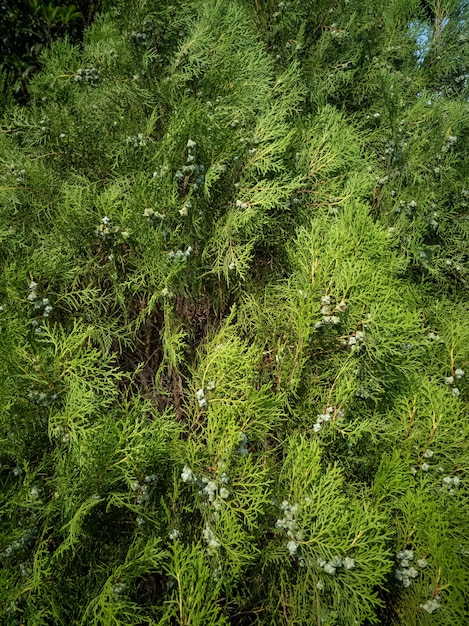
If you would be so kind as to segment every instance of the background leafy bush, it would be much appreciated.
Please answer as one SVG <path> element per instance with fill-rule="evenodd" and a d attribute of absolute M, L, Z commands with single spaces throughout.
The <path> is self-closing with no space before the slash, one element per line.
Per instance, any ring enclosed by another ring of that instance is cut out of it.
<path fill-rule="evenodd" d="M 81 40 L 84 28 L 89 25 L 97 8 L 98 3 L 87 0 L 79 0 L 74 4 L 61 4 L 53 1 L 37 0 L 10 0 L 0 3 L 0 33 L 1 51 L 0 62 L 9 79 L 9 84 L 18 97 L 25 98 L 27 94 L 27 85 L 30 78 L 41 66 L 41 54 L 50 44 L 54 40 L 65 35 L 69 36 L 71 40 L 77 42 Z"/>

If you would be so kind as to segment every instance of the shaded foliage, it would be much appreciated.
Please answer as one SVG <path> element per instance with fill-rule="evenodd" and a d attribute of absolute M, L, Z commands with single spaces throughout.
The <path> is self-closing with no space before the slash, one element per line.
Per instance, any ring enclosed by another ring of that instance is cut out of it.
<path fill-rule="evenodd" d="M 53 40 L 67 35 L 73 43 L 81 41 L 84 29 L 90 24 L 98 7 L 98 3 L 91 0 L 78 0 L 73 4 L 42 0 L 9 0 L 0 4 L 0 39 L 1 49 L 0 64 L 7 75 L 9 84 L 16 96 L 22 99 L 27 98 L 27 85 L 30 79 L 41 66 L 42 53 L 48 48 Z"/>

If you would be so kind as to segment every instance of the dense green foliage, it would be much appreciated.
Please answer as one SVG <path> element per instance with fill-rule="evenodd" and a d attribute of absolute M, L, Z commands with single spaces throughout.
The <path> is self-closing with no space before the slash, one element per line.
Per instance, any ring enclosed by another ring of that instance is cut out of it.
<path fill-rule="evenodd" d="M 7 626 L 216 625 L 228 624 L 452 626 L 466 623 L 469 613 L 468 421 L 469 333 L 469 141 L 467 4 L 452 0 L 437 0 L 430 18 L 416 0 L 300 0 L 280 3 L 249 0 L 123 0 L 115 2 L 85 31 L 83 46 L 56 40 L 43 54 L 43 69 L 29 82 L 29 104 L 20 106 L 5 95 L 0 107 L 0 479 L 0 621 Z"/>

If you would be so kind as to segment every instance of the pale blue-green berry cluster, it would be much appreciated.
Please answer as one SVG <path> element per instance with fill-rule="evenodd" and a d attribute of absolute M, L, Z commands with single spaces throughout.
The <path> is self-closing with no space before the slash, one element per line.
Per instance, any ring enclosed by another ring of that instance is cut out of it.
<path fill-rule="evenodd" d="M 191 201 L 189 200 L 185 202 L 181 209 L 178 210 L 180 216 L 182 217 L 186 217 L 189 213 L 189 211 L 192 207 L 193 206 Z"/>
<path fill-rule="evenodd" d="M 324 425 L 332 420 L 336 420 L 339 421 L 343 420 L 344 414 L 343 410 L 337 408 L 329 405 L 323 413 L 318 415 L 315 423 L 313 426 L 313 431 L 317 433 L 321 431 Z"/>
<path fill-rule="evenodd" d="M 20 563 L 18 567 L 20 574 L 23 578 L 27 577 L 31 574 L 33 570 L 31 566 L 27 563 Z"/>
<path fill-rule="evenodd" d="M 180 249 L 179 248 L 176 252 L 172 251 L 168 252 L 168 257 L 172 260 L 178 260 L 187 261 L 187 260 L 193 251 L 193 248 L 189 245 L 184 252 Z"/>
<path fill-rule="evenodd" d="M 202 489 L 198 492 L 207 498 L 208 502 L 212 504 L 215 510 L 219 510 L 222 506 L 222 502 L 228 500 L 230 494 L 229 490 L 225 486 L 229 481 L 227 474 L 223 474 L 219 479 L 211 479 L 207 476 L 203 476 L 200 481 L 202 485 Z"/>
<path fill-rule="evenodd" d="M 199 407 L 204 408 L 207 404 L 207 400 L 205 396 L 205 393 L 203 389 L 198 389 L 195 394 L 199 405 Z"/>
<path fill-rule="evenodd" d="M 360 349 L 361 345 L 365 340 L 365 336 L 363 331 L 358 330 L 350 336 L 348 340 L 345 340 L 348 346 L 351 346 L 357 353 Z"/>
<path fill-rule="evenodd" d="M 427 613 L 431 614 L 437 610 L 440 606 L 440 604 L 438 600 L 440 596 L 436 595 L 435 598 L 429 600 L 425 603 L 424 604 L 420 604 L 420 607 L 426 611 Z"/>
<path fill-rule="evenodd" d="M 220 510 L 224 502 L 228 500 L 230 496 L 230 492 L 226 486 L 230 481 L 229 475 L 224 472 L 218 477 L 203 476 L 199 478 L 188 466 L 184 466 L 181 474 L 181 478 L 185 483 L 197 485 L 199 488 L 198 494 L 205 497 L 207 506 L 212 506 L 215 511 Z"/>
<path fill-rule="evenodd" d="M 286 499 L 281 503 L 280 507 L 283 512 L 283 517 L 277 520 L 275 526 L 278 529 L 284 530 L 289 538 L 289 540 L 286 545 L 287 549 L 291 556 L 295 556 L 299 557 L 298 551 L 299 547 L 299 543 L 303 538 L 303 533 L 301 529 L 299 529 L 295 517 L 298 510 L 298 504 L 290 504 Z"/>
<path fill-rule="evenodd" d="M 320 313 L 322 314 L 322 319 L 314 324 L 314 328 L 317 330 L 326 325 L 337 325 L 341 323 L 341 317 L 336 313 L 344 313 L 347 309 L 347 304 L 342 300 L 337 303 L 334 297 L 326 294 L 321 299 Z"/>
<path fill-rule="evenodd" d="M 243 456 L 247 456 L 249 453 L 247 446 L 248 439 L 244 432 L 240 432 L 239 435 L 239 440 L 240 444 L 237 450 L 240 455 Z"/>
<path fill-rule="evenodd" d="M 412 215 L 417 207 L 418 206 L 416 201 L 414 200 L 407 202 L 403 200 L 400 200 L 398 205 L 394 208 L 395 212 L 400 213 L 405 213 L 409 215 Z"/>
<path fill-rule="evenodd" d="M 126 591 L 128 586 L 124 583 L 115 583 L 112 587 L 112 591 L 115 601 L 119 600 Z"/>
<path fill-rule="evenodd" d="M 445 476 L 442 480 L 442 488 L 441 486 L 442 491 L 446 492 L 450 494 L 454 494 L 456 492 L 455 491 L 454 487 L 458 487 L 460 484 L 460 478 L 457 476 Z"/>
<path fill-rule="evenodd" d="M 204 408 L 203 407 L 207 406 L 207 399 L 205 395 L 205 390 L 203 389 L 198 389 L 195 394 L 199 405 L 199 407 Z M 207 385 L 206 387 L 207 391 L 210 391 L 214 389 L 216 385 L 215 381 L 210 381 Z"/>
<path fill-rule="evenodd" d="M 442 152 L 446 152 L 457 143 L 457 136 L 453 135 L 449 135 L 449 136 L 445 138 L 442 148 Z"/>
<path fill-rule="evenodd" d="M 43 329 L 37 319 L 33 319 L 32 321 L 31 319 L 31 325 L 34 329 L 35 334 L 41 334 L 43 331 Z"/>
<path fill-rule="evenodd" d="M 460 392 L 459 388 L 455 384 L 455 379 L 460 380 L 465 374 L 465 370 L 458 368 L 454 370 L 454 375 L 452 375 L 445 377 L 445 384 L 451 387 L 451 392 L 453 396 L 459 396 Z"/>
<path fill-rule="evenodd" d="M 58 397 L 56 393 L 49 393 L 32 389 L 29 391 L 27 396 L 30 401 L 40 406 L 50 406 Z"/>
<path fill-rule="evenodd" d="M 221 544 L 217 537 L 213 531 L 207 523 L 204 529 L 203 534 L 203 538 L 207 544 L 207 551 L 209 555 L 216 555 L 217 551 Z"/>
<path fill-rule="evenodd" d="M 168 287 L 164 287 L 161 291 L 161 295 L 165 298 L 171 298 L 175 295 L 174 294 Z"/>
<path fill-rule="evenodd" d="M 59 426 L 54 429 L 53 430 L 52 435 L 62 443 L 66 444 L 70 442 L 70 433 L 66 428 L 62 426 Z"/>
<path fill-rule="evenodd" d="M 7 165 L 8 170 L 8 174 L 15 178 L 16 183 L 17 182 L 23 182 L 26 174 L 26 170 L 17 168 L 13 163 L 12 165 L 8 166 Z M 6 178 L 2 176 L 1 178 Z"/>
<path fill-rule="evenodd" d="M 218 488 L 217 482 L 205 476 L 200 479 L 204 485 L 203 489 L 200 492 L 201 495 L 206 495 L 209 502 L 213 503 L 216 498 L 217 494 Z"/>
<path fill-rule="evenodd" d="M 49 128 L 46 126 L 44 125 L 49 123 L 49 120 L 45 118 L 43 120 L 39 120 L 39 127 L 42 132 L 45 133 L 49 132 Z"/>
<path fill-rule="evenodd" d="M 355 568 L 355 560 L 351 557 L 343 557 L 337 556 L 328 561 L 324 559 L 318 559 L 317 563 L 324 571 L 326 573 L 330 575 L 335 575 L 338 569 L 342 568 L 346 570 L 350 570 Z"/>
<path fill-rule="evenodd" d="M 380 114 L 379 112 L 375 112 L 373 115 L 367 114 L 366 113 L 365 119 L 369 120 L 370 119 L 375 118 L 373 119 L 378 119 L 380 118 Z M 371 167 L 370 170 L 371 172 Z"/>
<path fill-rule="evenodd" d="M 142 45 L 146 44 L 147 38 L 147 34 L 144 32 L 135 31 L 135 30 L 130 33 L 129 37 L 132 42 L 136 45 Z"/>
<path fill-rule="evenodd" d="M 272 18 L 275 19 L 279 18 L 286 7 L 287 3 L 283 2 L 281 2 L 277 4 L 279 11 L 277 11 L 272 14 Z M 278 46 L 273 46 L 275 50 L 275 48 Z"/>
<path fill-rule="evenodd" d="M 198 480 L 196 475 L 195 474 L 189 467 L 185 465 L 181 474 L 181 479 L 186 483 L 192 484 L 196 484 Z"/>
<path fill-rule="evenodd" d="M 295 519 L 295 516 L 298 510 L 298 504 L 291 505 L 287 500 L 281 502 L 280 508 L 283 512 L 283 518 L 277 520 L 275 526 L 276 528 L 286 530 L 287 536 L 293 539 L 301 540 L 303 534 L 297 528 L 297 523 Z"/>
<path fill-rule="evenodd" d="M 41 310 L 42 308 L 42 314 L 44 318 L 48 318 L 53 309 L 48 298 L 42 298 L 37 295 L 37 282 L 31 281 L 29 285 L 29 289 L 30 291 L 27 297 L 28 301 L 34 305 L 34 309 Z M 42 330 L 37 320 L 33 320 L 31 323 L 34 328 L 36 333 L 39 334 Z"/>
<path fill-rule="evenodd" d="M 355 396 L 361 398 L 366 399 L 370 397 L 370 393 L 369 388 L 365 385 L 367 384 L 361 384 L 355 392 Z"/>
<path fill-rule="evenodd" d="M 9 545 L 5 549 L 3 554 L 7 557 L 12 557 L 23 550 L 26 549 L 31 542 L 37 535 L 38 531 L 37 527 L 30 527 L 22 536 L 15 540 Z M 39 497 L 39 489 L 36 496 Z"/>
<path fill-rule="evenodd" d="M 429 449 L 425 449 L 422 453 L 422 455 L 421 455 L 423 459 L 431 459 L 434 455 L 434 454 L 433 450 Z M 430 464 L 425 461 L 423 461 L 420 465 L 420 470 L 424 472 L 428 472 L 431 467 Z M 415 475 L 417 472 L 417 467 L 414 466 L 412 469 L 412 473 Z"/>
<path fill-rule="evenodd" d="M 82 69 L 82 68 L 77 69 L 74 76 L 74 80 L 77 82 L 82 82 L 94 85 L 98 83 L 100 78 L 98 68 L 93 67 L 91 68 L 86 68 Z"/>
<path fill-rule="evenodd" d="M 106 240 L 113 239 L 119 232 L 124 239 L 130 235 L 127 231 L 120 230 L 122 229 L 119 226 L 113 225 L 111 218 L 105 216 L 101 219 L 101 223 L 97 227 L 95 231 L 95 235 L 101 239 Z"/>
<path fill-rule="evenodd" d="M 143 213 L 143 216 L 147 218 L 148 222 L 153 223 L 151 224 L 157 223 L 157 220 L 161 220 L 165 219 L 165 215 L 157 211 L 150 207 L 146 207 Z"/>
<path fill-rule="evenodd" d="M 189 184 L 194 192 L 202 188 L 205 180 L 205 166 L 202 164 L 198 164 L 195 162 L 196 158 L 196 142 L 190 139 L 189 139 L 186 145 L 188 152 L 186 163 L 181 169 L 176 171 L 175 176 L 176 180 L 183 181 Z"/>
<path fill-rule="evenodd" d="M 458 271 L 462 270 L 461 269 L 461 265 L 457 263 L 454 263 L 452 259 L 446 259 L 445 264 L 448 266 L 452 266 Z M 467 203 L 463 203 L 463 204 L 467 206 Z"/>
<path fill-rule="evenodd" d="M 146 475 L 142 483 L 136 480 L 132 481 L 130 486 L 132 491 L 137 493 L 136 500 L 137 504 L 142 504 L 147 501 L 148 501 L 150 496 L 149 492 L 149 488 L 150 484 L 154 483 L 158 480 L 158 476 L 156 474 Z"/>
<path fill-rule="evenodd" d="M 141 133 L 136 134 L 138 135 L 130 136 L 126 137 L 125 142 L 125 144 L 130 146 L 134 148 L 145 147 L 147 144 L 147 140 L 143 134 Z"/>
<path fill-rule="evenodd" d="M 414 551 L 410 549 L 405 549 L 407 550 L 400 551 L 396 554 L 396 558 L 398 561 L 399 566 L 395 571 L 395 578 L 402 583 L 403 587 L 409 587 L 412 579 L 414 579 L 419 575 L 419 570 L 424 568 L 427 566 L 427 562 L 425 558 L 419 558 L 415 564 L 419 569 L 410 564 L 414 559 Z"/>

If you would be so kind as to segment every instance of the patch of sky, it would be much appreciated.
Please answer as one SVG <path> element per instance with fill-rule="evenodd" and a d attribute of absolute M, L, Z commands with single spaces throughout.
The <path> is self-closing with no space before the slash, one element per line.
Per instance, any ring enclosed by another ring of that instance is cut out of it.
<path fill-rule="evenodd" d="M 410 37 L 414 39 L 416 44 L 415 55 L 417 64 L 421 66 L 429 50 L 433 34 L 433 26 L 421 20 L 415 20 L 411 22 L 408 25 Z"/>

